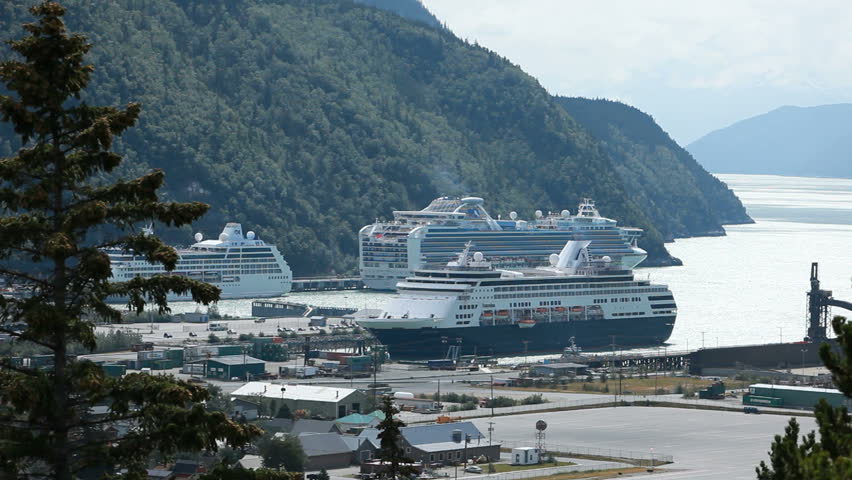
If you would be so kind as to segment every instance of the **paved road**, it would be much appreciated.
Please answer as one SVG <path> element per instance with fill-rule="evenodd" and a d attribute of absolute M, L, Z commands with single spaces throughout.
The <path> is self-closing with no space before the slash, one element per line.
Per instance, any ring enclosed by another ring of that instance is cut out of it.
<path fill-rule="evenodd" d="M 534 443 L 535 421 L 541 418 L 548 423 L 546 441 L 550 445 L 580 446 L 638 451 L 648 451 L 652 447 L 656 453 L 674 455 L 675 464 L 669 467 L 671 471 L 654 478 L 679 479 L 755 479 L 754 467 L 766 458 L 773 436 L 781 433 L 790 418 L 778 415 L 746 415 L 741 413 L 669 408 L 620 407 L 612 408 L 495 417 L 494 437 L 504 440 Z M 815 429 L 814 418 L 798 417 L 803 433 Z M 487 431 L 489 418 L 472 420 L 483 432 Z"/>

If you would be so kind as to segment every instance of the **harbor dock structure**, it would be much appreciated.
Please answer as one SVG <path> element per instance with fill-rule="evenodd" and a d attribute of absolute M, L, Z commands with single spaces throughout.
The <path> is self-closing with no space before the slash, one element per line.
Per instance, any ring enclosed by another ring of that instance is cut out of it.
<path fill-rule="evenodd" d="M 334 290 L 353 290 L 366 288 L 361 277 L 302 277 L 293 279 L 291 292 L 323 291 Z"/>

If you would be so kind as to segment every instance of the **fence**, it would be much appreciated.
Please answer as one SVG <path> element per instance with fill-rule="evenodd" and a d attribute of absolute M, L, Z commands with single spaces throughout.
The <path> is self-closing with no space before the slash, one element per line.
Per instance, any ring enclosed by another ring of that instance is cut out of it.
<path fill-rule="evenodd" d="M 661 402 L 679 405 L 686 408 L 690 407 L 697 408 L 734 409 L 742 408 L 739 403 L 716 400 L 705 400 L 694 398 L 684 398 L 674 395 L 645 396 L 631 395 L 618 396 L 616 401 L 614 396 L 595 395 L 594 398 L 563 401 L 549 402 L 539 404 L 494 408 L 494 416 L 528 413 L 540 411 L 619 406 L 643 405 L 648 402 Z M 468 419 L 490 417 L 492 408 L 478 408 L 478 409 L 453 412 L 443 412 L 439 414 L 426 414 L 406 413 L 402 419 L 409 423 L 416 423 L 435 422 L 438 416 L 448 416 L 454 419 Z M 789 409 L 765 409 L 769 411 L 789 412 Z"/>
<path fill-rule="evenodd" d="M 556 456 L 564 456 L 569 457 L 573 456 L 606 458 L 607 460 L 616 459 L 623 459 L 645 465 L 671 463 L 674 461 L 672 455 L 656 452 L 650 450 L 646 452 L 618 449 L 613 449 L 560 445 L 548 443 L 546 446 L 547 452 Z M 528 442 L 500 441 L 502 448 L 535 447 L 535 445 Z"/>
<path fill-rule="evenodd" d="M 481 478 L 485 477 L 491 480 L 518 480 L 542 477 L 565 473 L 597 471 L 624 468 L 630 466 L 623 463 L 611 462 L 598 462 L 588 465 L 575 465 L 524 470 L 479 476 L 476 478 Z"/>

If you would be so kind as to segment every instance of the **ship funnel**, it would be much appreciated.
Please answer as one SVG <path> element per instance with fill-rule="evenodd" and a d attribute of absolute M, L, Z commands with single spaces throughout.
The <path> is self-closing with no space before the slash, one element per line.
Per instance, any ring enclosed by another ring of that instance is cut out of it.
<path fill-rule="evenodd" d="M 583 249 L 587 248 L 591 242 L 587 240 L 583 241 L 576 241 L 572 240 L 567 242 L 565 246 L 559 254 L 559 260 L 556 267 L 562 269 L 570 267 L 576 267 L 580 261 L 579 257 Z"/>

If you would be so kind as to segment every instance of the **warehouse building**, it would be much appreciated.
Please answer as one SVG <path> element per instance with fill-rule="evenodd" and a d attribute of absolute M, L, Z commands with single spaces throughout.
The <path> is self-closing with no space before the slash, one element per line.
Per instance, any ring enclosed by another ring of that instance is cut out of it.
<path fill-rule="evenodd" d="M 825 399 L 831 406 L 838 407 L 843 406 L 852 407 L 852 401 L 839 390 L 800 386 L 762 384 L 754 384 L 749 386 L 749 393 L 743 396 L 743 404 L 748 405 L 772 407 L 805 408 L 814 408 L 820 399 Z"/>
<path fill-rule="evenodd" d="M 226 380 L 235 379 L 245 379 L 250 378 L 256 375 L 261 375 L 265 373 L 265 361 L 245 355 L 231 355 L 211 358 L 206 361 L 206 377 Z"/>
<path fill-rule="evenodd" d="M 366 405 L 368 400 L 365 394 L 354 389 L 339 387 L 329 387 L 312 385 L 290 384 L 276 384 L 265 382 L 249 382 L 241 387 L 232 394 L 233 397 L 248 399 L 269 399 L 273 405 L 272 411 L 277 411 L 284 403 L 292 413 L 302 409 L 308 416 L 319 416 L 329 419 L 334 419 L 344 417 L 352 413 L 359 413 Z"/>

